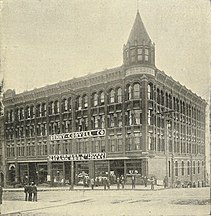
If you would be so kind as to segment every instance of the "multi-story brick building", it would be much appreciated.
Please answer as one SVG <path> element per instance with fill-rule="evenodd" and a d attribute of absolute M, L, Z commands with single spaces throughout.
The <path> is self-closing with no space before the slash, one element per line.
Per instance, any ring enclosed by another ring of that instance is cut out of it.
<path fill-rule="evenodd" d="M 141 176 L 154 176 L 161 181 L 166 175 L 171 185 L 188 182 L 201 186 L 205 179 L 205 113 L 206 101 L 166 74 L 155 66 L 155 47 L 146 30 L 138 12 L 127 43 L 123 48 L 123 65 L 119 67 L 92 74 L 36 89 L 18 94 L 13 90 L 7 90 L 4 96 L 5 114 L 5 159 L 7 167 L 7 183 L 18 182 L 23 182 L 28 180 L 39 181 L 39 183 L 50 181 L 59 182 L 73 178 L 77 184 L 77 178 L 82 173 L 86 173 L 93 177 L 109 175 L 126 175 L 136 173 L 137 179 Z M 53 155 L 106 152 L 106 158 L 102 160 L 95 160 L 75 161 L 71 167 L 70 161 L 50 161 L 48 156 Z M 97 129 L 105 129 L 106 133 L 101 136 L 68 139 L 52 140 L 49 135 L 72 132 L 96 130 Z"/>

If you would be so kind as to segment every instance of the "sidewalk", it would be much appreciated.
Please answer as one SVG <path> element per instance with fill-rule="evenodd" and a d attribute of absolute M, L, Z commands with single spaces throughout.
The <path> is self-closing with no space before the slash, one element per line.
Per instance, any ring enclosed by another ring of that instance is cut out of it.
<path fill-rule="evenodd" d="M 66 186 L 51 187 L 37 186 L 39 192 L 40 191 L 65 191 L 70 190 L 70 185 Z M 144 191 L 149 190 L 151 190 L 151 186 L 149 184 L 146 188 L 144 185 L 137 185 L 136 184 L 135 189 L 132 189 L 132 186 L 130 185 L 126 185 L 125 184 L 124 189 L 121 188 L 121 185 L 119 190 L 144 190 Z M 6 192 L 18 192 L 23 191 L 23 188 L 3 188 L 3 191 Z M 77 191 L 78 190 L 91 190 L 91 187 L 86 187 L 75 185 L 74 186 L 73 190 Z M 159 186 L 155 185 L 154 188 L 154 190 L 160 190 L 165 188 L 163 186 Z M 111 185 L 110 188 L 110 190 L 118 190 L 117 187 L 117 185 Z M 104 190 L 104 187 L 102 186 L 97 186 L 99 187 L 94 187 L 94 190 Z M 108 191 L 108 188 L 107 189 Z"/>

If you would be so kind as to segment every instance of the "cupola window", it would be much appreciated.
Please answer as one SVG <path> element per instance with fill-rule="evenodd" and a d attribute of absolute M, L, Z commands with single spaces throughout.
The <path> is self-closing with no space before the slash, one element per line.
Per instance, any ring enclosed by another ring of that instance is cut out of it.
<path fill-rule="evenodd" d="M 143 52 L 142 48 L 138 48 L 138 61 L 142 61 L 143 59 Z"/>
<path fill-rule="evenodd" d="M 146 49 L 145 47 L 145 61 L 149 61 L 149 49 Z"/>

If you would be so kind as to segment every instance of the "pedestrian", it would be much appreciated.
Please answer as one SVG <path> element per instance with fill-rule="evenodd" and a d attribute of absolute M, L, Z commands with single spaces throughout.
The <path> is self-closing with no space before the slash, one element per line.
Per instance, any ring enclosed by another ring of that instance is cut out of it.
<path fill-rule="evenodd" d="M 35 183 L 32 183 L 32 189 L 33 197 L 33 201 L 37 202 L 37 187 Z"/>
<path fill-rule="evenodd" d="M 107 178 L 107 185 L 108 191 L 110 188 L 110 180 L 111 179 Z"/>
<path fill-rule="evenodd" d="M 30 183 L 28 187 L 28 201 L 32 201 L 32 197 L 33 189 L 31 183 Z"/>
<path fill-rule="evenodd" d="M 151 182 L 150 180 L 151 184 L 151 190 L 155 190 L 154 189 L 155 180 L 154 177 L 151 177 Z"/>
<path fill-rule="evenodd" d="M 124 188 L 125 180 L 123 175 L 121 175 L 120 182 L 120 183 L 122 187 L 123 190 Z"/>
<path fill-rule="evenodd" d="M 132 179 L 132 189 L 135 189 L 135 176 L 133 174 Z"/>
<path fill-rule="evenodd" d="M 148 179 L 146 175 L 144 178 L 144 183 L 145 187 L 147 187 Z"/>
<path fill-rule="evenodd" d="M 26 202 L 28 199 L 28 186 L 30 185 L 26 184 L 24 186 L 25 200 Z"/>
<path fill-rule="evenodd" d="M 104 179 L 103 177 L 103 182 L 104 190 L 106 190 L 107 182 L 106 176 Z"/>
<path fill-rule="evenodd" d="M 116 182 L 117 180 L 117 188 L 119 191 L 120 187 L 120 178 L 118 176 Z"/>
<path fill-rule="evenodd" d="M 3 189 L 1 185 L 0 186 L 0 214 L 1 216 L 1 211 L 2 201 L 3 193 Z"/>
<path fill-rule="evenodd" d="M 168 180 L 166 175 L 163 181 L 164 188 L 167 188 L 168 184 Z"/>
<path fill-rule="evenodd" d="M 91 188 L 93 191 L 94 187 L 94 178 L 91 178 Z"/>

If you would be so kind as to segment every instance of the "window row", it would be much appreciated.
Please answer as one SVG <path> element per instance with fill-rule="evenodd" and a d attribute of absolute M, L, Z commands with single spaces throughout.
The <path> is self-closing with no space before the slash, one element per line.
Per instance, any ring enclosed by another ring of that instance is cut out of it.
<path fill-rule="evenodd" d="M 191 118 L 198 120 L 203 122 L 205 118 L 204 112 L 195 106 L 195 105 L 193 106 L 190 104 L 178 99 L 179 98 L 177 98 L 166 92 L 166 93 L 155 86 L 151 83 L 149 83 L 148 86 L 148 100 L 152 100 L 156 101 L 158 105 L 164 106 L 177 112 L 190 117 Z"/>
<path fill-rule="evenodd" d="M 187 175 L 191 175 L 191 171 L 193 175 L 197 174 L 201 174 L 200 173 L 204 168 L 204 162 L 202 161 L 203 162 L 197 161 L 199 162 L 193 161 L 192 160 L 192 165 L 190 161 L 185 162 L 183 161 L 182 160 L 180 164 L 178 161 L 176 161 L 174 162 L 175 170 L 175 176 L 183 175 L 181 176 Z M 170 160 L 169 163 L 170 165 Z M 192 167 L 192 170 L 191 168 Z M 169 173 L 170 175 L 170 172 Z"/>

